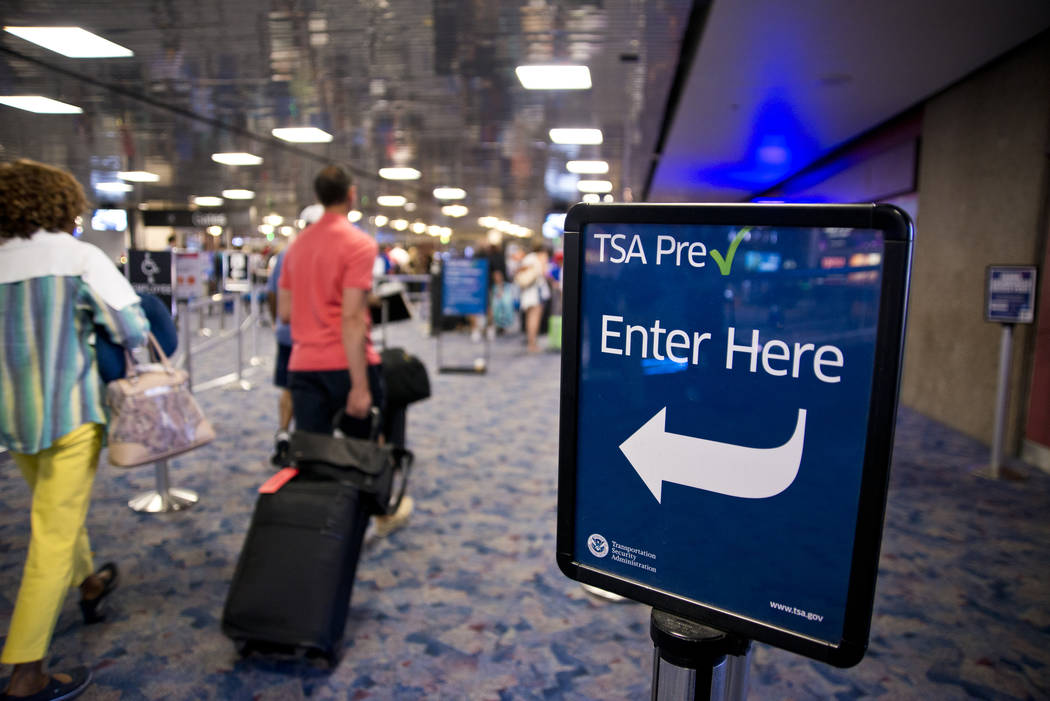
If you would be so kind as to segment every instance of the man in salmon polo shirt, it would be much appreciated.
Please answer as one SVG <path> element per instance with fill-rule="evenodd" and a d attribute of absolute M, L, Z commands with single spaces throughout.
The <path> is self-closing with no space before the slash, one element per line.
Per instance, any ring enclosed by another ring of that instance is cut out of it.
<path fill-rule="evenodd" d="M 288 366 L 294 418 L 297 429 L 311 432 L 332 433 L 334 419 L 342 409 L 346 412 L 340 428 L 347 436 L 368 438 L 371 425 L 369 413 L 372 406 L 383 407 L 383 387 L 379 357 L 370 340 L 371 318 L 367 300 L 372 287 L 372 269 L 378 250 L 375 240 L 349 222 L 348 215 L 354 203 L 355 191 L 350 174 L 339 166 L 329 165 L 315 177 L 314 189 L 325 212 L 316 222 L 304 229 L 286 251 L 278 287 L 278 314 L 282 322 L 290 320 L 293 344 Z"/>

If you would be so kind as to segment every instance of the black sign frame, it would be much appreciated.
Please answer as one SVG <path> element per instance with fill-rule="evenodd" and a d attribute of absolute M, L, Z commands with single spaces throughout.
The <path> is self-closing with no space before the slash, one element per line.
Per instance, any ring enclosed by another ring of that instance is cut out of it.
<path fill-rule="evenodd" d="M 569 211 L 566 221 L 563 282 L 563 323 L 556 557 L 560 570 L 570 578 L 745 638 L 756 640 L 840 667 L 857 665 L 867 649 L 884 519 L 901 372 L 914 231 L 908 215 L 893 205 L 667 204 L 578 204 Z M 580 370 L 580 290 L 584 263 L 581 237 L 587 224 L 631 224 L 773 226 L 878 229 L 884 232 L 884 256 L 873 374 L 859 504 L 851 564 L 842 641 L 832 644 L 703 604 L 670 591 L 654 588 L 638 581 L 618 577 L 581 564 L 575 554 L 578 406 Z"/>

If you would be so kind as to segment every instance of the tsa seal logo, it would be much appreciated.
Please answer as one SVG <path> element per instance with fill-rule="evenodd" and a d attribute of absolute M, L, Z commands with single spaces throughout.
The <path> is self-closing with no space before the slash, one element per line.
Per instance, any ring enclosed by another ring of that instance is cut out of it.
<path fill-rule="evenodd" d="M 591 534 L 587 540 L 587 545 L 590 552 L 596 557 L 603 558 L 609 554 L 609 548 L 606 540 L 601 534 Z"/>

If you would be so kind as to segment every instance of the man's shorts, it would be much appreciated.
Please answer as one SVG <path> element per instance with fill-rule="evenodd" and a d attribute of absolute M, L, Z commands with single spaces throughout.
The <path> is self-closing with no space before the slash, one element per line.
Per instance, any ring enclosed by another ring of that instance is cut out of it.
<path fill-rule="evenodd" d="M 285 389 L 289 388 L 288 369 L 289 358 L 292 350 L 292 346 L 278 343 L 275 367 L 274 380 L 275 385 Z"/>

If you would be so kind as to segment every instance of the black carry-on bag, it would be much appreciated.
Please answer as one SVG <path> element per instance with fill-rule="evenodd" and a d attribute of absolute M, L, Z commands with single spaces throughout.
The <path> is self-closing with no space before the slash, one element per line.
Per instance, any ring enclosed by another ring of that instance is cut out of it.
<path fill-rule="evenodd" d="M 254 651 L 323 657 L 333 668 L 338 661 L 357 567 L 369 516 L 395 511 L 403 495 L 413 455 L 401 448 L 358 439 L 297 432 L 292 435 L 291 454 L 299 472 L 290 481 L 260 494 L 224 607 L 222 631 L 233 640 L 242 656 Z"/>

